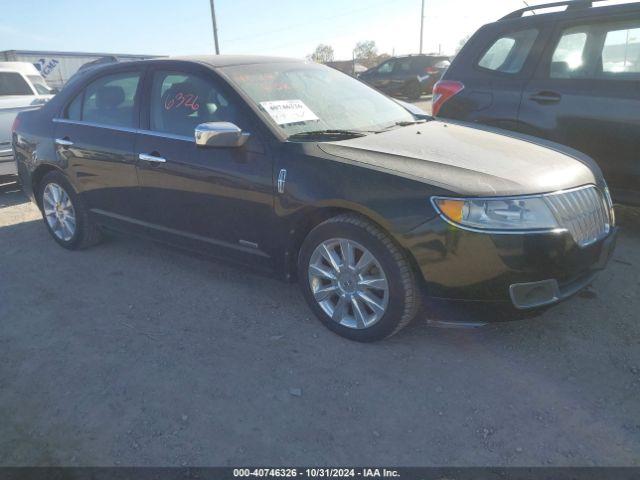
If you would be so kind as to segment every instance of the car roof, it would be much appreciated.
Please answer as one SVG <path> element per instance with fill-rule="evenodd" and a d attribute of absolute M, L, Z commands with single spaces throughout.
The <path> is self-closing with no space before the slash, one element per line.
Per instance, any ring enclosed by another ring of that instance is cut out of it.
<path fill-rule="evenodd" d="M 405 55 L 397 56 L 389 58 L 390 59 L 395 59 L 416 58 L 449 58 L 449 56 L 442 54 L 408 54 L 410 55 Z"/>
<path fill-rule="evenodd" d="M 183 62 L 197 63 L 214 69 L 233 66 L 265 64 L 280 63 L 305 63 L 305 60 L 283 57 L 267 56 L 245 55 L 194 55 L 192 56 L 172 56 L 120 62 L 114 62 L 98 63 L 94 65 L 84 65 L 73 75 L 69 81 L 81 78 L 86 78 L 100 72 L 107 72 L 112 69 L 116 70 L 123 66 L 144 66 L 150 64 L 158 64 L 178 61 Z"/>
<path fill-rule="evenodd" d="M 25 75 L 40 75 L 40 73 L 32 63 L 26 62 L 0 62 L 0 71 L 7 72 L 17 72 L 21 73 Z"/>
<path fill-rule="evenodd" d="M 161 59 L 142 60 L 142 62 L 158 62 L 175 60 L 180 61 L 187 61 L 201 63 L 216 68 L 222 68 L 231 66 L 278 63 L 304 63 L 305 60 L 284 57 L 249 55 L 196 55 L 194 56 L 182 56 L 168 57 Z"/>
<path fill-rule="evenodd" d="M 606 0 L 566 0 L 561 1 L 531 6 L 517 10 L 503 17 L 496 22 L 498 24 L 505 22 L 524 23 L 533 23 L 553 21 L 559 19 L 603 17 L 617 13 L 632 12 L 640 10 L 640 2 L 634 2 L 621 4 L 607 5 L 602 5 Z M 544 12 L 544 9 L 557 7 L 567 6 L 565 10 L 558 11 Z M 532 15 L 525 15 L 528 11 L 535 14 Z"/>

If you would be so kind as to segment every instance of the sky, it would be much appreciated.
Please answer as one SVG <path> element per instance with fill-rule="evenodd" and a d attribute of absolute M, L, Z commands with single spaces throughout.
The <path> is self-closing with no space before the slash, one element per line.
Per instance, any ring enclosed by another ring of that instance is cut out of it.
<path fill-rule="evenodd" d="M 214 52 L 209 0 L 0 0 L 2 19 L 0 26 L 0 50 L 46 50 L 171 55 L 206 54 Z M 221 53 L 272 55 L 306 57 L 321 43 L 334 47 L 336 59 L 350 59 L 356 42 L 364 40 L 374 40 L 380 53 L 399 54 L 417 53 L 419 48 L 421 0 L 215 0 Z M 523 0 L 426 0 L 425 17 L 424 51 L 453 54 L 461 39 L 471 34 L 479 27 L 525 5 Z M 530 5 L 549 2 L 529 0 Z"/>

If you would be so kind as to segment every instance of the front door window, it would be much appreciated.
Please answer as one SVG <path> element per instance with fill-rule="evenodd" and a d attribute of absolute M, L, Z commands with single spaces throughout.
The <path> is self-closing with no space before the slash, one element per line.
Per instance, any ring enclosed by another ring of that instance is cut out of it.
<path fill-rule="evenodd" d="M 214 122 L 230 122 L 239 126 L 239 111 L 220 91 L 211 80 L 185 73 L 167 72 L 157 72 L 154 76 L 151 94 L 150 123 L 151 130 L 177 135 L 193 137 L 195 128 L 201 123 Z"/>

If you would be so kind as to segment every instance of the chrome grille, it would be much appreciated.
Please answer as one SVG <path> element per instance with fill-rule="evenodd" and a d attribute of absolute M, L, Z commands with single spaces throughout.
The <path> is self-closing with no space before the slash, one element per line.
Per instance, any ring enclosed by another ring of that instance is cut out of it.
<path fill-rule="evenodd" d="M 558 222 L 560 227 L 568 230 L 578 245 L 582 247 L 592 244 L 605 236 L 609 233 L 611 221 L 610 216 L 610 209 L 604 196 L 594 185 L 577 189 L 544 196 Z"/>

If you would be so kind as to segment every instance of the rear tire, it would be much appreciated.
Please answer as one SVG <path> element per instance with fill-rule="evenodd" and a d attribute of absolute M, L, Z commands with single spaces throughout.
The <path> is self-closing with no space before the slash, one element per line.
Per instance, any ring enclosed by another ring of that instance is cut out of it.
<path fill-rule="evenodd" d="M 102 238 L 101 232 L 90 218 L 88 209 L 83 200 L 75 191 L 64 175 L 57 171 L 52 171 L 44 176 L 38 187 L 38 200 L 42 213 L 45 226 L 55 241 L 64 248 L 71 250 L 77 250 L 87 248 L 100 242 Z"/>
<path fill-rule="evenodd" d="M 315 227 L 308 235 L 300 249 L 298 261 L 298 278 L 305 298 L 315 315 L 332 331 L 349 339 L 362 342 L 372 342 L 392 336 L 411 322 L 416 315 L 420 304 L 420 297 L 416 274 L 406 255 L 390 236 L 374 223 L 356 214 L 344 214 L 332 218 Z"/>

